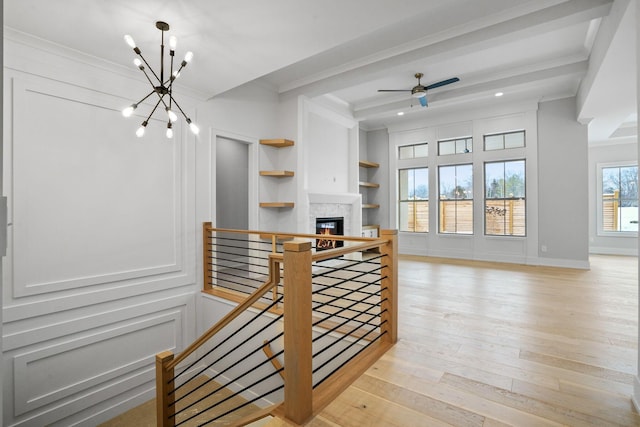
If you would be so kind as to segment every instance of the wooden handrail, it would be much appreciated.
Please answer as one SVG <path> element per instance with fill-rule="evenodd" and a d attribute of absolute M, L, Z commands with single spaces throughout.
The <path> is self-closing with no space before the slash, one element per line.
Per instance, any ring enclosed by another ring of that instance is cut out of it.
<path fill-rule="evenodd" d="M 320 236 L 316 234 L 309 234 L 278 232 L 269 232 L 253 230 L 225 229 L 223 228 L 210 228 L 211 231 L 228 233 L 249 234 L 253 234 L 266 237 L 270 239 L 273 236 L 289 238 L 306 238 L 315 239 Z M 322 239 L 332 240 L 355 241 L 363 242 L 374 241 L 380 241 L 380 238 L 336 235 L 322 235 Z"/>
<path fill-rule="evenodd" d="M 237 306 L 215 324 L 177 356 L 167 366 L 168 369 L 173 369 L 182 361 L 210 339 L 223 328 L 254 304 L 267 293 L 270 289 L 279 283 L 274 281 L 270 273 L 269 280 L 249 295 L 245 301 Z M 278 264 L 281 257 L 276 254 L 272 254 L 269 258 L 270 266 L 270 272 L 273 270 L 279 270 L 279 266 L 270 264 Z"/>

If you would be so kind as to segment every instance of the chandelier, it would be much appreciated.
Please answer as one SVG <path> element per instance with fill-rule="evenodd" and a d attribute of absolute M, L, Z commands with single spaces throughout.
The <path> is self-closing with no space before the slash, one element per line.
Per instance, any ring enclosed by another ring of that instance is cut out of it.
<path fill-rule="evenodd" d="M 173 110 L 174 105 L 184 117 L 192 133 L 196 135 L 199 133 L 199 127 L 186 115 L 173 96 L 173 82 L 179 77 L 182 70 L 193 59 L 193 53 L 190 51 L 187 52 L 178 69 L 174 71 L 174 61 L 176 42 L 175 36 L 170 36 L 169 41 L 170 71 L 168 76 L 165 76 L 164 55 L 164 32 L 169 30 L 169 24 L 162 21 L 157 21 L 155 25 L 162 33 L 162 39 L 160 49 L 160 74 L 158 75 L 152 68 L 143 56 L 141 51 L 136 45 L 132 37 L 129 34 L 124 36 L 125 41 L 134 51 L 138 55 L 133 62 L 144 74 L 151 85 L 153 89 L 139 101 L 125 108 L 122 112 L 124 117 L 130 117 L 136 109 L 138 105 L 154 94 L 158 95 L 158 100 L 151 112 L 136 131 L 136 136 L 141 137 L 144 135 L 146 127 L 151 117 L 161 104 L 164 108 L 167 115 L 167 127 L 166 134 L 167 138 L 173 138 L 173 132 L 172 125 L 179 117 Z"/>

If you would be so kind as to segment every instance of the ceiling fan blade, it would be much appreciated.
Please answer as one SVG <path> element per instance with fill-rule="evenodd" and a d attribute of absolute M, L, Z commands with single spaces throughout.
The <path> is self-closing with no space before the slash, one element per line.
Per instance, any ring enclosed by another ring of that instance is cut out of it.
<path fill-rule="evenodd" d="M 425 87 L 426 90 L 432 89 L 446 85 L 454 83 L 459 81 L 459 78 L 455 77 L 453 78 L 452 78 L 435 83 L 432 84 Z"/>
<path fill-rule="evenodd" d="M 384 90 L 378 90 L 378 92 L 411 92 L 411 89 L 397 90 L 386 90 L 382 89 Z"/>
<path fill-rule="evenodd" d="M 427 107 L 428 103 L 427 102 L 427 97 L 425 96 L 421 96 L 423 97 L 418 98 L 421 105 L 421 106 L 426 107 Z"/>

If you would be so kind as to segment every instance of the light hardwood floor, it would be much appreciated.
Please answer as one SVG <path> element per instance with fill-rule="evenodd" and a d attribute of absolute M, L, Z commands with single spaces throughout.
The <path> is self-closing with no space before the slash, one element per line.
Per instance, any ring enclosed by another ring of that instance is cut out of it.
<path fill-rule="evenodd" d="M 591 256 L 591 271 L 448 260 L 404 256 L 399 263 L 399 342 L 358 380 L 307 425 L 315 427 L 334 426 L 488 426 L 640 426 L 640 417 L 634 413 L 630 399 L 637 362 L 638 286 L 636 257 Z M 285 425 L 274 418 L 267 426 Z"/>
<path fill-rule="evenodd" d="M 591 256 L 591 271 L 408 257 L 402 257 L 399 264 L 400 319 L 399 343 L 308 425 L 313 426 L 536 426 L 640 426 L 640 417 L 634 413 L 630 399 L 637 362 L 638 286 L 636 257 Z M 277 420 L 272 420 L 271 426 L 283 425 Z"/>

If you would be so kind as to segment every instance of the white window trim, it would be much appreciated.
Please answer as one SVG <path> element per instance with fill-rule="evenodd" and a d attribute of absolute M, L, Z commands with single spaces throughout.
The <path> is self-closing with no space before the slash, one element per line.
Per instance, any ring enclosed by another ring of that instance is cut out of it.
<path fill-rule="evenodd" d="M 638 238 L 638 231 L 618 231 L 612 232 L 603 230 L 603 220 L 602 197 L 603 192 L 602 183 L 602 172 L 603 168 L 614 167 L 619 167 L 638 166 L 638 161 L 618 161 L 618 162 L 596 163 L 596 188 L 597 226 L 596 224 L 597 230 L 596 232 L 597 236 L 607 237 Z"/>

